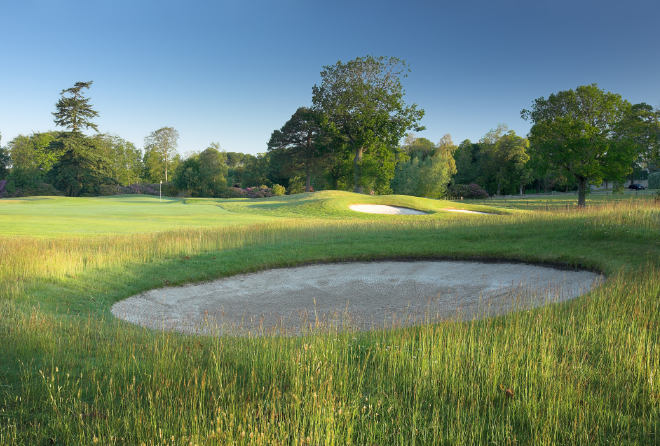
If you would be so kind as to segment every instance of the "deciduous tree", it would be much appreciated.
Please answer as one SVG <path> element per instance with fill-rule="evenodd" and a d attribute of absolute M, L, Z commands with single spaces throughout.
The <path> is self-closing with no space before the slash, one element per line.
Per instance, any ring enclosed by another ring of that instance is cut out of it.
<path fill-rule="evenodd" d="M 145 154 L 145 163 L 150 175 L 152 181 L 157 182 L 161 180 L 168 182 L 168 173 L 171 169 L 172 160 L 176 157 L 176 151 L 179 135 L 177 130 L 172 127 L 164 127 L 154 131 L 145 138 L 144 148 Z"/>
<path fill-rule="evenodd" d="M 377 167 L 381 169 L 389 168 L 393 171 L 387 175 L 393 176 L 394 163 L 385 162 L 379 163 L 378 158 L 395 152 L 401 139 L 409 129 L 422 130 L 418 123 L 425 113 L 415 105 L 407 105 L 404 100 L 404 92 L 401 81 L 409 70 L 404 62 L 396 58 L 366 56 L 357 58 L 345 63 L 339 61 L 334 65 L 324 66 L 321 72 L 321 83 L 313 87 L 313 108 L 324 115 L 324 128 L 343 140 L 339 147 L 351 153 L 353 160 L 353 179 L 354 191 L 362 192 L 364 187 L 363 170 L 363 158 L 365 153 L 372 152 L 370 168 Z"/>
<path fill-rule="evenodd" d="M 531 108 L 522 110 L 521 115 L 532 123 L 529 137 L 532 150 L 547 161 L 552 167 L 560 169 L 575 178 L 578 184 L 578 206 L 585 207 L 588 183 L 602 181 L 607 171 L 622 174 L 630 170 L 633 161 L 637 155 L 632 145 L 621 140 L 618 134 L 622 121 L 630 110 L 631 104 L 619 95 L 604 91 L 593 84 L 552 94 L 547 98 L 541 97 L 535 100 Z"/>
<path fill-rule="evenodd" d="M 199 163 L 199 194 L 202 196 L 218 196 L 225 192 L 227 185 L 227 170 L 226 157 L 225 153 L 220 151 L 220 147 L 218 143 L 213 143 L 198 155 Z"/>
<path fill-rule="evenodd" d="M 144 169 L 142 161 L 142 153 L 132 143 L 117 136 L 102 134 L 92 137 L 92 142 L 104 161 L 110 178 L 117 183 L 124 186 L 140 182 Z"/>
<path fill-rule="evenodd" d="M 444 198 L 447 194 L 447 187 L 456 171 L 456 166 L 453 155 L 457 148 L 452 142 L 451 137 L 447 133 L 436 146 L 426 138 L 418 138 L 413 140 L 407 139 L 408 143 L 401 149 L 410 158 L 399 162 L 393 182 L 393 188 L 395 193 L 435 198 Z"/>
<path fill-rule="evenodd" d="M 635 146 L 639 156 L 635 158 L 632 168 L 638 170 L 651 168 L 655 166 L 660 166 L 660 111 L 645 103 L 639 103 L 631 106 L 630 110 L 619 125 L 617 132 L 619 143 L 627 141 Z"/>

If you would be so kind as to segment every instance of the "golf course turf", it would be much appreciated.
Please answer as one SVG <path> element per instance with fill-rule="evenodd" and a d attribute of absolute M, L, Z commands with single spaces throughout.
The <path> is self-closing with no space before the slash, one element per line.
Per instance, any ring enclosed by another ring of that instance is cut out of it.
<path fill-rule="evenodd" d="M 657 444 L 660 414 L 660 234 L 660 207 L 651 199 L 590 197 L 587 210 L 553 205 L 554 198 L 456 203 L 403 196 L 368 196 L 332 191 L 262 199 L 164 199 L 142 196 L 91 198 L 40 197 L 0 201 L 0 444 Z M 309 330 L 300 336 L 230 337 L 192 336 L 137 327 L 114 318 L 109 310 L 116 301 L 156 288 L 210 280 L 270 268 L 338 261 L 367 261 L 386 259 L 443 259 L 527 262 L 604 273 L 606 282 L 585 295 L 569 301 L 485 319 L 447 321 L 367 332 Z M 398 206 L 425 211 L 427 215 L 375 215 L 349 211 L 354 203 Z M 447 207 L 495 214 L 482 215 L 442 212 Z"/>

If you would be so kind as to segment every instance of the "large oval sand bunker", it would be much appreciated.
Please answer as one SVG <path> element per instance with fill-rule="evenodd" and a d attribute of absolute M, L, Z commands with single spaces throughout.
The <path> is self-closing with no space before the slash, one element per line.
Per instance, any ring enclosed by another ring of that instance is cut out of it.
<path fill-rule="evenodd" d="M 448 261 L 383 262 L 322 264 L 239 275 L 211 282 L 151 290 L 116 303 L 112 308 L 113 314 L 121 319 L 150 328 L 173 330 L 191 333 L 256 333 L 277 330 L 296 333 L 314 326 L 366 329 L 418 323 L 424 321 L 458 317 L 464 319 L 487 316 L 573 298 L 589 290 L 599 278 L 598 274 L 582 271 L 566 271 L 553 268 L 521 264 Z"/>

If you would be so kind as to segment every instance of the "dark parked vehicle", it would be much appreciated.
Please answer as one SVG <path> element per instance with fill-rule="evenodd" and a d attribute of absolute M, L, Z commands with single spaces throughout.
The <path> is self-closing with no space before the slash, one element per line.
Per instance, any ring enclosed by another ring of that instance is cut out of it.
<path fill-rule="evenodd" d="M 634 190 L 644 190 L 645 188 L 646 187 L 640 184 L 630 184 L 628 187 L 629 189 Z"/>

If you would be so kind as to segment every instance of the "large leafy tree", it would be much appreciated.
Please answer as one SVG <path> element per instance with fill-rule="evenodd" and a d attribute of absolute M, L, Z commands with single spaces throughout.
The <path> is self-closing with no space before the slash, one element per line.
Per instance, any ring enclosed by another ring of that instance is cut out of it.
<path fill-rule="evenodd" d="M 529 144 L 528 140 L 517 135 L 504 125 L 498 125 L 498 127 L 487 132 L 478 143 L 472 143 L 468 140 L 463 141 L 455 153 L 457 174 L 454 178 L 454 183 L 459 184 L 477 183 L 487 190 L 492 194 L 513 193 L 517 191 L 522 194 L 524 186 L 533 180 L 533 172 L 529 165 Z"/>
<path fill-rule="evenodd" d="M 637 147 L 638 157 L 634 160 L 633 169 L 647 169 L 655 167 L 660 167 L 660 111 L 645 103 L 633 104 L 629 112 L 620 123 L 618 131 L 619 139 L 625 141 L 630 141 L 633 145 Z"/>
<path fill-rule="evenodd" d="M 101 157 L 104 161 L 109 177 L 116 183 L 124 186 L 140 182 L 143 171 L 142 156 L 141 152 L 130 142 L 123 139 L 118 136 L 104 134 L 100 134 L 92 137 L 92 142 Z"/>
<path fill-rule="evenodd" d="M 18 187 L 30 186 L 42 181 L 57 162 L 63 153 L 61 144 L 56 143 L 61 136 L 59 132 L 46 132 L 44 133 L 34 133 L 28 136 L 24 135 L 19 135 L 9 142 L 7 149 L 11 158 L 12 170 L 12 178 Z"/>
<path fill-rule="evenodd" d="M 173 179 L 173 183 L 179 190 L 192 195 L 197 195 L 197 191 L 200 189 L 199 158 L 197 155 L 192 155 L 180 162 L 174 172 Z"/>
<path fill-rule="evenodd" d="M 173 181 L 177 188 L 194 196 L 202 196 L 207 197 L 220 196 L 226 191 L 227 179 L 227 173 L 226 154 L 220 151 L 220 146 L 216 143 L 212 143 L 208 148 L 198 154 L 193 154 L 178 164 L 173 176 Z"/>
<path fill-rule="evenodd" d="M 393 171 L 381 177 L 393 176 L 394 163 L 388 161 L 396 151 L 400 140 L 409 129 L 422 130 L 418 123 L 425 113 L 415 105 L 407 105 L 404 100 L 404 92 L 401 81 L 409 70 L 404 62 L 396 58 L 366 56 L 357 58 L 345 63 L 340 61 L 334 65 L 324 66 L 321 72 L 321 83 L 313 87 L 313 108 L 324 115 L 324 127 L 344 142 L 337 146 L 350 153 L 353 159 L 353 184 L 355 192 L 362 192 L 364 188 L 363 167 L 363 159 L 365 154 L 370 153 L 369 166 L 364 166 L 371 173 L 387 169 Z"/>
<path fill-rule="evenodd" d="M 156 182 L 163 180 L 168 183 L 168 172 L 173 170 L 172 162 L 176 159 L 176 151 L 179 135 L 177 130 L 172 127 L 162 127 L 149 134 L 145 139 L 145 166 L 147 169 L 150 180 Z"/>
<path fill-rule="evenodd" d="M 227 177 L 228 185 L 241 187 L 242 177 L 244 173 L 248 158 L 253 157 L 253 155 L 237 152 L 224 152 L 226 157 L 226 164 L 228 168 Z"/>
<path fill-rule="evenodd" d="M 268 149 L 272 156 L 279 159 L 279 163 L 289 176 L 303 173 L 305 177 L 305 191 L 310 192 L 312 175 L 328 152 L 329 145 L 328 138 L 324 137 L 321 126 L 322 116 L 318 111 L 305 107 L 300 107 L 280 129 L 273 132 L 268 143 Z"/>
<path fill-rule="evenodd" d="M 447 194 L 447 187 L 456 171 L 456 166 L 453 155 L 457 148 L 452 142 L 451 137 L 447 133 L 436 146 L 426 138 L 407 139 L 407 143 L 403 146 L 402 150 L 409 158 L 399 162 L 392 184 L 395 193 L 435 198 L 444 198 Z"/>
<path fill-rule="evenodd" d="M 621 124 L 631 109 L 631 104 L 619 95 L 601 90 L 595 83 L 552 94 L 547 98 L 541 97 L 535 100 L 531 108 L 522 110 L 521 115 L 532 123 L 529 138 L 531 145 L 530 149 L 546 160 L 551 167 L 559 169 L 574 178 L 578 185 L 578 206 L 584 207 L 586 202 L 586 193 L 589 182 L 601 182 L 608 173 L 616 172 L 618 176 L 630 171 L 630 167 L 637 154 L 631 139 L 621 132 Z"/>
<path fill-rule="evenodd" d="M 96 124 L 92 122 L 92 119 L 98 116 L 98 112 L 94 110 L 89 102 L 89 98 L 85 97 L 82 92 L 83 89 L 89 89 L 94 81 L 76 82 L 73 87 L 61 91 L 61 97 L 56 104 L 56 112 L 53 113 L 55 123 L 59 126 L 67 128 L 74 133 L 78 133 L 83 129 L 90 128 L 98 132 Z"/>
<path fill-rule="evenodd" d="M 496 194 L 500 195 L 503 190 L 510 191 L 517 188 L 522 195 L 523 187 L 531 180 L 531 171 L 525 166 L 530 158 L 528 152 L 529 144 L 528 140 L 517 135 L 513 131 L 509 131 L 499 137 L 493 144 L 488 146 L 490 149 L 488 153 L 491 163 L 490 173 L 494 179 L 496 186 Z"/>
<path fill-rule="evenodd" d="M 241 187 L 250 187 L 264 185 L 271 185 L 272 183 L 269 177 L 270 171 L 270 154 L 266 153 L 259 153 L 255 156 L 253 155 L 249 155 L 244 159 L 245 164 L 241 172 Z"/>
<path fill-rule="evenodd" d="M 458 184 L 467 184 L 476 182 L 480 172 L 481 147 L 479 143 L 472 143 L 469 139 L 465 139 L 458 147 L 454 154 L 455 161 L 457 172 L 453 179 L 453 183 Z"/>
<path fill-rule="evenodd" d="M 225 192 L 227 185 L 227 176 L 228 170 L 226 162 L 226 157 L 225 153 L 220 151 L 220 147 L 218 143 L 212 143 L 210 146 L 199 154 L 199 193 L 203 196 L 218 196 Z"/>

